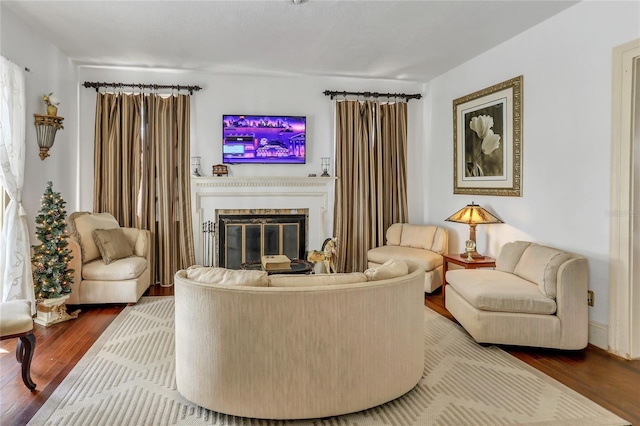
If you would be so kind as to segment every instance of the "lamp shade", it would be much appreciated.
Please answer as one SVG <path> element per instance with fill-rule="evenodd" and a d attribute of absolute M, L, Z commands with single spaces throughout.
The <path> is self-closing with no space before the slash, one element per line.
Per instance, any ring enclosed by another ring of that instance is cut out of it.
<path fill-rule="evenodd" d="M 472 202 L 455 213 L 445 220 L 447 221 L 459 223 L 465 223 L 470 225 L 475 224 L 482 224 L 503 223 L 501 220 L 480 206 L 475 204 Z"/>
<path fill-rule="evenodd" d="M 449 217 L 446 221 L 469 224 L 470 232 L 469 241 L 473 244 L 467 243 L 468 250 L 469 250 L 467 254 L 469 259 L 478 258 L 484 258 L 475 250 L 476 244 L 476 225 L 481 224 L 504 223 L 500 219 L 490 213 L 480 206 L 475 204 L 472 202 Z M 466 255 L 463 252 L 461 256 Z"/>

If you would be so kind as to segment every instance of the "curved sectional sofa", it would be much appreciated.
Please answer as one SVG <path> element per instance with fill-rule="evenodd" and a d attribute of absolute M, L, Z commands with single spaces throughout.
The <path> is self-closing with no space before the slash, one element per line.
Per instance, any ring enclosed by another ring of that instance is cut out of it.
<path fill-rule="evenodd" d="M 424 366 L 423 312 L 424 270 L 416 265 L 393 261 L 405 265 L 402 275 L 385 279 L 388 271 L 378 268 L 362 273 L 313 275 L 271 275 L 257 271 L 233 271 L 220 268 L 192 268 L 176 272 L 175 279 L 176 378 L 178 391 L 191 402 L 220 413 L 246 417 L 270 419 L 298 419 L 328 417 L 367 409 L 397 398 L 412 389 L 421 378 Z"/>

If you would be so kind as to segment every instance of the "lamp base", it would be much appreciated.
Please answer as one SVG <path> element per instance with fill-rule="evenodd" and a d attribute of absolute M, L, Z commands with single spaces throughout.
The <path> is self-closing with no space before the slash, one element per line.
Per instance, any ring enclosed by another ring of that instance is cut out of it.
<path fill-rule="evenodd" d="M 478 252 L 474 250 L 475 251 L 471 252 L 471 257 L 474 259 L 484 259 L 486 256 L 479 254 Z M 464 251 L 466 252 L 461 253 L 460 255 L 465 258 L 469 256 L 468 252 Z"/>

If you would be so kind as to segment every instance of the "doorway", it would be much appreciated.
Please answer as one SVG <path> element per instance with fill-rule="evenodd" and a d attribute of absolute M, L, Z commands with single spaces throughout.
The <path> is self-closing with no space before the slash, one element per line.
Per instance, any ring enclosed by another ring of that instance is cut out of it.
<path fill-rule="evenodd" d="M 627 359 L 640 359 L 640 141 L 640 38 L 615 48 L 613 54 L 611 172 L 610 233 L 609 286 L 610 303 L 608 348 L 610 352 Z"/>

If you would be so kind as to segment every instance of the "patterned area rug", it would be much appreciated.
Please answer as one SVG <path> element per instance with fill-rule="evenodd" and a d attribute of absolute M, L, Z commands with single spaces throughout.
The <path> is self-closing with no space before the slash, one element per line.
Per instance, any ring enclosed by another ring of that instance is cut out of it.
<path fill-rule="evenodd" d="M 425 356 L 424 375 L 416 387 L 400 398 L 372 409 L 338 417 L 298 421 L 276 421 L 249 419 L 225 415 L 201 408 L 185 400 L 176 390 L 174 367 L 174 297 L 144 297 L 134 306 L 125 308 L 54 392 L 28 425 L 181 425 L 260 426 L 293 425 L 297 426 L 450 425 L 462 426 L 469 425 L 629 425 L 625 421 L 565 386 L 494 346 L 483 347 L 474 342 L 459 326 L 425 307 Z"/>

